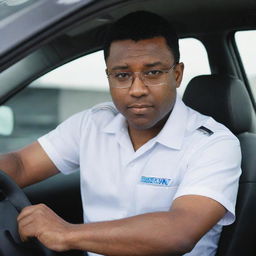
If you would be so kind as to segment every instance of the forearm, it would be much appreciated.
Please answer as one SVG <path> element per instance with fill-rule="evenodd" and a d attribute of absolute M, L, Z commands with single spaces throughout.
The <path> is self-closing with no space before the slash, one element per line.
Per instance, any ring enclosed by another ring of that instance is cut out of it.
<path fill-rule="evenodd" d="M 50 159 L 38 142 L 35 142 L 23 148 L 16 152 L 6 154 L 0 156 L 0 170 L 2 170 L 12 177 L 17 184 L 22 187 L 36 183 L 58 173 L 59 172 L 55 165 Z"/>
<path fill-rule="evenodd" d="M 23 166 L 22 162 L 16 153 L 10 153 L 6 154 L 0 155 L 0 170 L 4 171 L 6 173 L 13 178 L 16 183 L 21 186 L 22 186 L 24 182 L 22 181 L 24 180 L 23 175 Z"/>
<path fill-rule="evenodd" d="M 66 242 L 70 249 L 75 249 L 94 252 L 106 255 L 148 255 L 181 255 L 191 250 L 194 245 L 192 241 L 187 241 L 189 231 L 188 229 L 185 236 L 184 230 L 179 225 L 180 216 L 172 214 L 170 218 L 170 212 L 160 212 L 158 213 L 153 213 L 140 215 L 120 220 L 87 224 L 77 225 L 73 225 L 72 231 L 66 234 Z"/>
<path fill-rule="evenodd" d="M 35 237 L 48 248 L 57 251 L 65 251 L 75 249 L 94 252 L 99 254 L 115 256 L 135 255 L 148 255 L 182 255 L 192 250 L 195 245 L 200 239 L 207 232 L 225 215 L 226 209 L 216 201 L 203 196 L 197 196 L 190 195 L 177 198 L 173 203 L 171 210 L 167 212 L 160 212 L 144 214 L 128 218 L 118 220 L 85 224 L 71 224 L 65 221 L 57 215 L 45 205 L 36 205 L 24 208 L 18 218 L 19 232 L 23 241 L 25 241 L 31 237 Z"/>

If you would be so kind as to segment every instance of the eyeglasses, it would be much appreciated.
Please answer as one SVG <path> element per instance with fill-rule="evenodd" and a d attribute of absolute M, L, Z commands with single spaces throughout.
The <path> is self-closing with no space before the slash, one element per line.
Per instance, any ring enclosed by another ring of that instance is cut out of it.
<path fill-rule="evenodd" d="M 143 80 L 144 85 L 149 87 L 165 85 L 167 82 L 168 77 L 167 74 L 175 67 L 177 63 L 174 63 L 170 68 L 166 69 L 160 69 L 150 70 L 138 72 L 119 72 L 121 71 L 115 72 L 108 72 L 106 69 L 107 76 L 109 81 L 110 87 L 117 88 L 127 88 L 131 87 L 131 86 L 137 76 L 142 82 Z"/>

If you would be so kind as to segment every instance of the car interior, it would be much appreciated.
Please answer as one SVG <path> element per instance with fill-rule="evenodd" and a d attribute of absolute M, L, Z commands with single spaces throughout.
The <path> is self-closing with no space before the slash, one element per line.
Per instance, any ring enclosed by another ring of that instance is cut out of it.
<path fill-rule="evenodd" d="M 96 1 L 87 8 L 82 8 L 76 12 L 67 15 L 65 19 L 60 20 L 32 38 L 22 46 L 20 51 L 1 66 L 2 72 L 0 78 L 0 96 L 1 104 L 9 107 L 14 111 L 15 126 L 12 134 L 8 136 L 0 136 L 2 148 L 0 152 L 7 152 L 26 145 L 57 126 L 59 122 L 70 115 L 70 109 L 75 105 L 74 112 L 88 107 L 88 103 L 93 104 L 111 100 L 108 92 L 88 90 L 84 92 L 73 90 L 71 84 L 63 97 L 62 85 L 37 88 L 37 79 L 61 66 L 86 55 L 102 50 L 104 38 L 109 24 L 126 14 L 139 10 L 144 10 L 156 13 L 166 18 L 173 26 L 177 32 L 180 39 L 195 38 L 201 42 L 206 51 L 210 69 L 210 74 L 202 74 L 195 77 L 188 83 L 182 97 L 185 103 L 192 108 L 204 114 L 209 115 L 229 128 L 238 138 L 241 144 L 242 156 L 242 174 L 240 181 L 236 211 L 237 218 L 234 224 L 223 228 L 216 256 L 251 256 L 256 255 L 256 247 L 254 241 L 256 234 L 256 161 L 255 155 L 256 149 L 256 109 L 254 88 L 256 84 L 256 73 L 253 81 L 248 77 L 235 36 L 237 32 L 250 31 L 256 31 L 256 2 L 252 0 L 219 0 L 211 1 L 197 0 L 193 1 L 177 0 L 141 0 L 137 1 Z M 65 176 L 60 174 L 46 180 L 23 189 L 32 204 L 44 203 L 66 220 L 73 223 L 83 223 L 83 217 L 80 194 L 79 171 L 74 174 Z M 73 251 L 66 253 L 58 253 L 58 255 L 82 255 L 82 252 Z M 64 113 L 60 118 L 60 107 Z M 92 97 L 95 101 L 91 102 Z"/>
<path fill-rule="evenodd" d="M 237 213 L 236 222 L 232 225 L 224 228 L 220 241 L 217 255 L 251 255 L 253 243 L 253 239 L 255 230 L 252 228 L 254 220 L 254 213 L 256 209 L 252 199 L 255 197 L 255 159 L 254 155 L 256 144 L 256 133 L 250 132 L 252 108 L 249 96 L 242 81 L 234 77 L 226 75 L 204 75 L 193 78 L 188 85 L 183 97 L 185 104 L 202 113 L 211 116 L 229 128 L 238 138 L 240 142 L 242 151 L 242 174 L 240 181 L 237 208 Z"/>

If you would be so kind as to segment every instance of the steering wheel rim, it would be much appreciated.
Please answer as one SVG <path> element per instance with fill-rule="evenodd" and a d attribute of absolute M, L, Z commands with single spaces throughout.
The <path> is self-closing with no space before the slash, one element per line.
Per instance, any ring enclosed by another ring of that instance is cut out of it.
<path fill-rule="evenodd" d="M 12 204 L 17 210 L 19 213 L 25 207 L 31 205 L 30 201 L 29 200 L 26 196 L 22 189 L 12 180 L 10 176 L 7 175 L 7 174 L 0 170 L 0 188 L 4 194 Z"/>
<path fill-rule="evenodd" d="M 0 202 L 4 201 L 5 205 L 7 200 L 16 210 L 18 215 L 24 207 L 31 205 L 30 201 L 29 200 L 23 191 L 7 174 L 0 170 L 0 191 L 3 193 L 4 197 Z M 3 230 L 3 232 L 8 233 L 8 237 L 12 236 L 10 240 L 15 241 L 15 245 L 19 244 L 18 245 L 23 248 L 23 252 L 26 247 L 28 251 L 29 250 L 29 246 L 27 242 L 25 246 L 24 244 L 20 239 L 20 237 L 18 231 L 18 229 L 17 224 L 16 217 L 14 221 L 15 225 L 12 224 L 11 229 L 13 230 L 8 230 L 8 228 L 1 229 L 1 227 L 0 226 L 0 231 Z M 47 248 L 43 245 L 36 239 L 31 239 L 33 240 L 29 243 L 32 247 L 36 247 L 41 252 L 39 253 L 43 256 L 51 256 L 55 255 L 55 253 Z M 23 255 L 27 255 L 27 252 L 23 253 L 25 254 L 20 254 L 21 256 Z M 9 217 L 7 218 L 12 218 L 12 216 L 7 216 Z M 6 256 L 2 254 L 1 254 L 1 256 Z"/>

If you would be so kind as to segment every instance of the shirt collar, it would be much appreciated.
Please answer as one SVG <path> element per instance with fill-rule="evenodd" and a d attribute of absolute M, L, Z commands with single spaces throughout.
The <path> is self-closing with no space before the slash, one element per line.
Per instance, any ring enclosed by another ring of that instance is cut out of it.
<path fill-rule="evenodd" d="M 175 104 L 173 109 L 168 119 L 160 133 L 155 137 L 155 141 L 165 146 L 179 150 L 181 148 L 187 125 L 187 119 L 188 117 L 187 108 L 180 98 L 177 95 Z M 127 125 L 125 117 L 120 113 L 119 113 L 104 127 L 103 131 L 107 133 L 117 134 L 118 133 L 123 132 L 127 129 Z"/>
<path fill-rule="evenodd" d="M 127 129 L 127 125 L 125 117 L 120 113 L 116 114 L 113 119 L 103 128 L 103 132 L 110 133 L 114 134 L 124 130 Z"/>
<path fill-rule="evenodd" d="M 178 95 L 173 109 L 167 121 L 164 126 L 160 132 L 156 137 L 156 141 L 165 146 L 179 150 L 181 148 L 185 134 L 188 118 L 188 110 L 184 103 L 182 101 Z"/>

